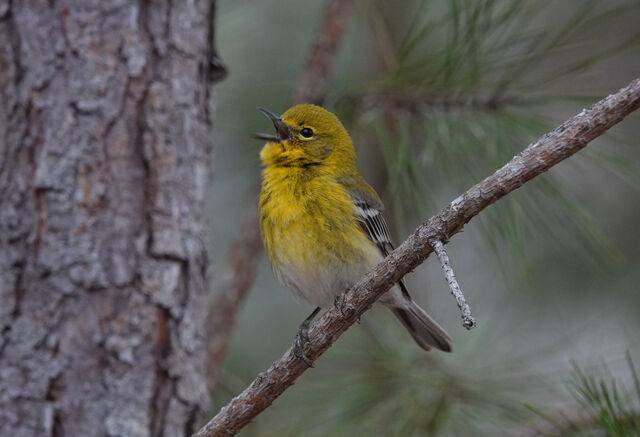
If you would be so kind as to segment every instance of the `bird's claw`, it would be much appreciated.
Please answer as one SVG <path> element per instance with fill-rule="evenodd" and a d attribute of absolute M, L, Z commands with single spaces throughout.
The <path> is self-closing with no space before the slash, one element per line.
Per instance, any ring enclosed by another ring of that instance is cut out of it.
<path fill-rule="evenodd" d="M 340 313 L 343 317 L 346 317 L 345 310 L 344 312 L 345 306 L 345 298 L 343 294 L 340 294 L 334 297 L 334 305 L 335 307 Z"/>
<path fill-rule="evenodd" d="M 309 327 L 308 323 L 303 323 L 300 328 L 295 338 L 293 350 L 294 355 L 301 360 L 308 366 L 314 368 L 313 361 L 308 358 L 304 352 L 304 348 L 309 341 L 309 335 L 308 337 Z"/>

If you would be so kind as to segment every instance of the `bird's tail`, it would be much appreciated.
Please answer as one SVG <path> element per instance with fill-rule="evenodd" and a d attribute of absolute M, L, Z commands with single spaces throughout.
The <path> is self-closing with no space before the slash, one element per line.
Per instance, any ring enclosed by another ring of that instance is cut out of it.
<path fill-rule="evenodd" d="M 443 329 L 418 305 L 409 297 L 402 294 L 398 288 L 394 287 L 381 300 L 383 304 L 389 308 L 407 330 L 419 346 L 425 350 L 429 350 L 433 347 L 446 352 L 451 352 L 451 339 Z"/>

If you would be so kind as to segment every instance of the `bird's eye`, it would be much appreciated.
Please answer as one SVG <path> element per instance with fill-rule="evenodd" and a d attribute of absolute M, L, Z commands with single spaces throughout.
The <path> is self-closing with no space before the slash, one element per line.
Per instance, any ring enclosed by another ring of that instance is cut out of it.
<path fill-rule="evenodd" d="M 306 138 L 310 138 L 313 136 L 313 132 L 312 129 L 308 128 L 303 128 L 300 132 L 301 135 Z"/>

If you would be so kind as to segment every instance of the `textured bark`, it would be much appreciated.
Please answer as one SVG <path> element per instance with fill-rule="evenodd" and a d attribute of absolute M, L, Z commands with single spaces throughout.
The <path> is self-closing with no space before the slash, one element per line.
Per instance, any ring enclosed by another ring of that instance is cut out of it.
<path fill-rule="evenodd" d="M 308 335 L 309 340 L 304 349 L 305 356 L 314 361 L 331 346 L 385 292 L 405 275 L 422 263 L 433 250 L 431 243 L 436 240 L 445 243 L 455 234 L 461 231 L 464 225 L 490 205 L 575 153 L 640 107 L 640 77 L 617 93 L 602 100 L 588 110 L 584 110 L 532 144 L 493 174 L 472 187 L 455 199 L 438 214 L 419 226 L 407 239 L 355 285 L 343 295 L 340 309 L 333 307 L 311 325 Z M 309 368 L 290 348 L 283 356 L 262 373 L 241 393 L 234 398 L 194 436 L 199 437 L 233 436 L 257 415 L 269 406 Z"/>
<path fill-rule="evenodd" d="M 0 436 L 177 436 L 190 434 L 196 413 L 207 405 L 204 367 L 203 326 L 207 277 L 205 195 L 210 165 L 208 80 L 220 70 L 212 45 L 213 2 L 208 0 L 28 1 L 0 1 Z"/>

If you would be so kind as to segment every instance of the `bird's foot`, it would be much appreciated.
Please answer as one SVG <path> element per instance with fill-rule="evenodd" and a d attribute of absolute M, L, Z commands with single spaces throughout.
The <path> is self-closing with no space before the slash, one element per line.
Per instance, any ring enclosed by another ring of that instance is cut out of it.
<path fill-rule="evenodd" d="M 343 294 L 340 294 L 334 297 L 334 306 L 340 313 L 343 317 L 346 317 L 345 310 L 344 312 L 345 306 L 345 298 Z"/>
<path fill-rule="evenodd" d="M 308 358 L 304 351 L 305 346 L 309 341 L 309 325 L 306 321 L 301 324 L 298 332 L 295 337 L 295 340 L 293 350 L 294 355 L 301 360 L 310 367 L 314 368 L 313 361 Z"/>

